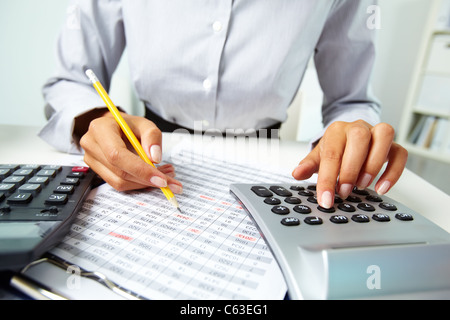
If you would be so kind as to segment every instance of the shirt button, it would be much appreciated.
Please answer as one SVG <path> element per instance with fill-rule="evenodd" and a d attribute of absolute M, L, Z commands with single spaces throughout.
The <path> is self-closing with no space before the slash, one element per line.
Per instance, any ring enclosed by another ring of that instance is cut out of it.
<path fill-rule="evenodd" d="M 206 90 L 210 90 L 212 86 L 212 84 L 211 80 L 207 78 L 207 80 L 206 78 L 203 82 L 203 88 Z"/>
<path fill-rule="evenodd" d="M 222 30 L 223 26 L 221 22 L 219 21 L 215 21 L 212 26 L 213 30 L 216 32 L 220 32 Z"/>

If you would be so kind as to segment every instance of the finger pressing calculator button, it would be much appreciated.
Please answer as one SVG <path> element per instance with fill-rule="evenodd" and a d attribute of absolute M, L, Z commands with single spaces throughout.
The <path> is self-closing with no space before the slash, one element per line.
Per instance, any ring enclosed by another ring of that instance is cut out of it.
<path fill-rule="evenodd" d="M 333 213 L 335 212 L 335 208 L 334 207 L 326 208 L 323 207 L 319 205 L 317 208 L 319 209 L 317 210 L 319 210 L 326 213 Z"/>
<path fill-rule="evenodd" d="M 264 199 L 264 203 L 271 205 L 276 205 L 281 204 L 281 202 L 278 198 L 270 197 L 266 197 L 268 198 Z"/>
<path fill-rule="evenodd" d="M 292 196 L 292 193 L 288 190 L 283 187 L 279 186 L 271 186 L 269 189 L 273 192 L 280 196 L 287 197 L 288 197 Z"/>
<path fill-rule="evenodd" d="M 300 220 L 298 218 L 292 217 L 286 217 L 288 218 L 283 218 L 280 223 L 286 226 L 295 226 L 300 225 Z"/>
<path fill-rule="evenodd" d="M 269 197 L 273 196 L 273 193 L 271 192 L 266 188 L 262 186 L 252 186 L 251 189 L 255 194 L 261 197 Z"/>
<path fill-rule="evenodd" d="M 288 214 L 290 212 L 289 208 L 288 208 L 284 206 L 276 206 L 274 207 L 270 210 L 274 213 L 282 215 Z"/>
<path fill-rule="evenodd" d="M 323 220 L 319 217 L 313 216 L 309 216 L 304 219 L 304 222 L 310 225 L 319 225 L 323 223 Z"/>

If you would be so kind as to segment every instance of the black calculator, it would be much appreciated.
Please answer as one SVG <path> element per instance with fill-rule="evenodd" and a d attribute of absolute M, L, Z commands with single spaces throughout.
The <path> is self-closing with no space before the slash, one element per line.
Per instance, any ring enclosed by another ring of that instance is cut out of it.
<path fill-rule="evenodd" d="M 72 221 L 90 190 L 96 175 L 93 171 L 84 166 L 41 165 L 31 164 L 0 164 L 0 270 L 6 270 L 17 271 L 43 254 L 61 241 L 69 229 Z"/>
<path fill-rule="evenodd" d="M 363 190 L 355 189 L 345 200 L 336 195 L 333 207 L 325 209 L 317 204 L 315 184 L 302 183 L 297 185 L 285 184 L 231 184 L 230 190 L 255 223 L 271 250 L 279 265 L 287 284 L 289 297 L 293 299 L 327 299 L 394 298 L 413 298 L 450 299 L 450 234 L 407 206 L 386 196 L 379 196 L 371 189 Z"/>

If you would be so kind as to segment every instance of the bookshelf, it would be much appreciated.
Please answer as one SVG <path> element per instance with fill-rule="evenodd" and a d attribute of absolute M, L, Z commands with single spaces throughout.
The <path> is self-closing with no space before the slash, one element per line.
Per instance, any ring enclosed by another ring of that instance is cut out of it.
<path fill-rule="evenodd" d="M 422 44 L 413 73 L 399 129 L 398 142 L 404 146 L 408 151 L 425 157 L 450 163 L 450 0 L 432 0 L 433 2 L 422 38 Z"/>

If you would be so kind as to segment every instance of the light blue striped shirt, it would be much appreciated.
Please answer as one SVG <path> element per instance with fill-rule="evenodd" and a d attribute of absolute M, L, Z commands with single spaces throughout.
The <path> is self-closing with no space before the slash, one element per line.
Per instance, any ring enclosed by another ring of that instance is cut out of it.
<path fill-rule="evenodd" d="M 224 131 L 229 128 L 258 129 L 286 120 L 288 107 L 297 93 L 309 60 L 313 56 L 324 96 L 322 111 L 324 128 L 335 120 L 350 121 L 362 119 L 375 125 L 379 120 L 379 105 L 370 94 L 369 83 L 375 56 L 374 31 L 366 25 L 369 18 L 367 9 L 374 1 L 362 0 L 96 0 L 72 0 L 70 9 L 72 14 L 62 31 L 57 43 L 57 71 L 43 89 L 49 121 L 40 133 L 41 137 L 60 150 L 71 152 L 81 151 L 72 137 L 73 118 L 93 108 L 104 105 L 84 74 L 86 68 L 92 68 L 108 91 L 112 75 L 126 46 L 128 52 L 130 74 L 138 96 L 151 110 L 167 120 L 192 129 L 196 120 L 210 127 Z"/>

